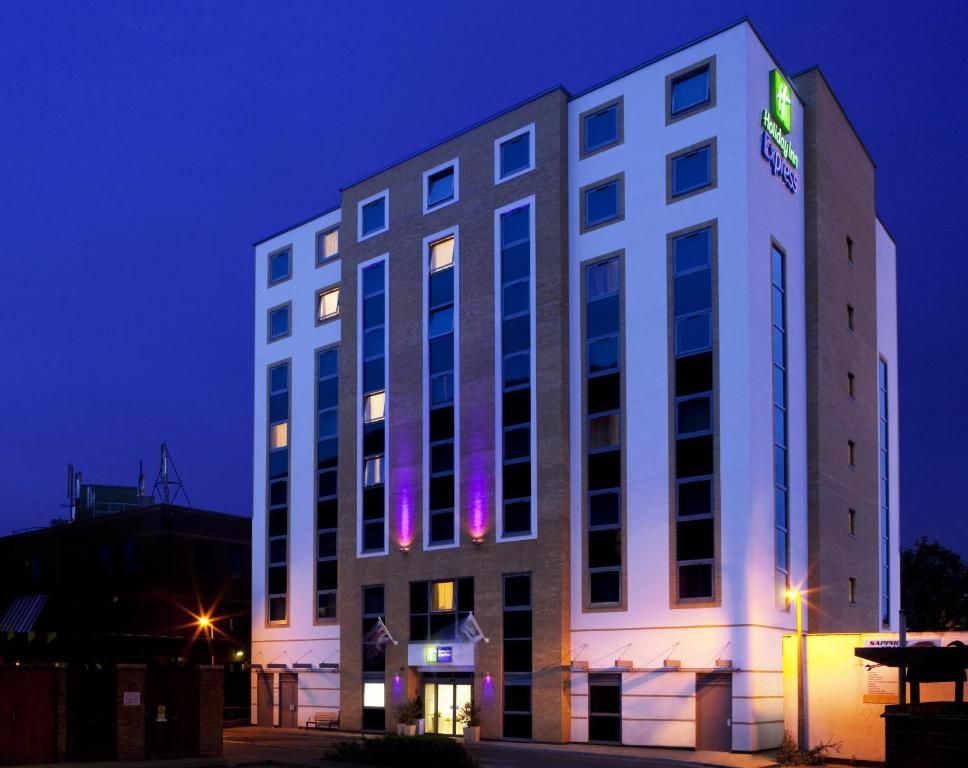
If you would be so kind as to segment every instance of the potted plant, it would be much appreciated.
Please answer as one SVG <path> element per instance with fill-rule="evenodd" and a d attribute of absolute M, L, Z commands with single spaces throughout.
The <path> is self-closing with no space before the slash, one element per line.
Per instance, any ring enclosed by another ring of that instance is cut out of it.
<path fill-rule="evenodd" d="M 480 708 L 471 702 L 466 702 L 459 710 L 457 716 L 457 722 L 464 726 L 463 733 L 465 743 L 472 744 L 478 743 L 480 738 Z"/>
<path fill-rule="evenodd" d="M 413 704 L 417 727 L 417 734 L 420 735 L 424 734 L 425 730 L 424 705 L 422 698 L 418 693 L 414 699 Z"/>
<path fill-rule="evenodd" d="M 405 702 L 398 707 L 397 712 L 397 731 L 398 735 L 407 735 L 411 736 L 416 735 L 417 726 L 416 723 L 416 710 L 413 702 Z"/>

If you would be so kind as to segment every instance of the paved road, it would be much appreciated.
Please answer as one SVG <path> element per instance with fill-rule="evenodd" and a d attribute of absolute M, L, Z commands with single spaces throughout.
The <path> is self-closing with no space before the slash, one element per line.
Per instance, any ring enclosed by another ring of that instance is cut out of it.
<path fill-rule="evenodd" d="M 730 765 L 740 768 L 755 768 L 772 764 L 770 760 L 748 755 L 711 755 L 707 763 L 702 753 L 666 751 L 660 757 L 654 754 L 655 750 L 648 750 L 649 755 L 634 753 L 647 751 L 630 748 L 602 748 L 593 752 L 558 747 L 483 743 L 471 749 L 483 768 L 532 768 L 545 765 L 557 768 L 583 768 L 588 765 L 597 768 L 669 768 L 673 766 Z M 227 729 L 224 734 L 224 755 L 230 766 L 257 765 L 261 762 L 312 768 L 346 765 L 324 760 L 324 754 L 334 742 L 355 736 L 301 729 L 297 730 L 246 727 Z"/>

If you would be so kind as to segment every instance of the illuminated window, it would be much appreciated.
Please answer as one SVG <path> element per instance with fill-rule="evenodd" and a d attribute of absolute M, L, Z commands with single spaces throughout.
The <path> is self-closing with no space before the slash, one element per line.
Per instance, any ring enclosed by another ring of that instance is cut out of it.
<path fill-rule="evenodd" d="M 317 295 L 317 301 L 318 311 L 317 320 L 322 321 L 336 317 L 339 313 L 339 298 L 340 292 L 339 287 L 324 291 L 320 291 Z"/>
<path fill-rule="evenodd" d="M 385 700 L 385 683 L 379 682 L 365 682 L 363 690 L 363 706 L 366 708 L 383 708 Z"/>
<path fill-rule="evenodd" d="M 372 423 L 384 420 L 385 406 L 385 391 L 381 391 L 365 396 L 364 401 L 364 423 Z"/>
<path fill-rule="evenodd" d="M 454 237 L 448 237 L 430 245 L 430 271 L 435 272 L 449 267 L 453 264 L 454 244 Z"/>
<path fill-rule="evenodd" d="M 386 419 L 388 415 L 386 395 L 386 304 L 387 262 L 383 259 L 359 269 L 361 322 L 358 339 L 362 377 L 361 386 L 362 429 L 360 436 L 362 443 L 362 492 L 358 508 L 361 537 L 357 547 L 361 553 L 384 552 L 387 545 L 387 501 L 384 474 L 387 448 Z"/>
<path fill-rule="evenodd" d="M 429 455 L 426 478 L 426 540 L 429 545 L 450 545 L 456 542 L 457 485 L 455 481 L 455 439 L 457 415 L 454 386 L 457 350 L 455 342 L 455 295 L 456 291 L 455 236 L 449 236 L 428 244 L 428 273 L 425 279 L 426 313 L 425 327 L 429 385 L 427 389 L 428 429 L 425 434 Z"/>
<path fill-rule="evenodd" d="M 381 455 L 372 457 L 366 459 L 364 465 L 364 486 L 368 486 L 382 485 L 384 482 L 384 456 Z"/>
<path fill-rule="evenodd" d="M 281 423 L 270 426 L 270 449 L 286 448 L 288 445 L 288 422 Z"/>
<path fill-rule="evenodd" d="M 431 611 L 436 612 L 454 611 L 454 581 L 446 581 L 444 582 L 434 582 L 431 586 Z"/>
<path fill-rule="evenodd" d="M 321 232 L 317 235 L 316 248 L 317 265 L 338 258 L 339 254 L 339 231 L 336 227 L 327 231 Z"/>

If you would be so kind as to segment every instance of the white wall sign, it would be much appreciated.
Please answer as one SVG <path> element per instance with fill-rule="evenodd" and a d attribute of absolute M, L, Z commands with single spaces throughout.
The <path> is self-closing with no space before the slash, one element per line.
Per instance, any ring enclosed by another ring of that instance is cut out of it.
<path fill-rule="evenodd" d="M 137 691 L 123 691 L 123 706 L 141 706 L 141 694 Z"/>

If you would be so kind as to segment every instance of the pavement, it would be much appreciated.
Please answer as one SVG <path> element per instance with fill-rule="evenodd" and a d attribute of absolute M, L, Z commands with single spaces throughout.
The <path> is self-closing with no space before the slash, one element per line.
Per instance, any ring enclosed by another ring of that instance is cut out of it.
<path fill-rule="evenodd" d="M 486 741 L 468 748 L 483 768 L 532 768 L 536 766 L 553 765 L 557 768 L 583 768 L 592 765 L 596 768 L 673 768 L 677 766 L 709 766 L 731 768 L 766 768 L 777 765 L 769 755 L 637 747 L 578 744 L 544 744 Z M 269 765 L 296 768 L 318 768 L 343 765 L 325 760 L 324 756 L 328 748 L 337 741 L 358 738 L 358 734 L 298 729 L 244 727 L 224 730 L 223 746 L 225 764 L 233 768 L 243 768 Z"/>

